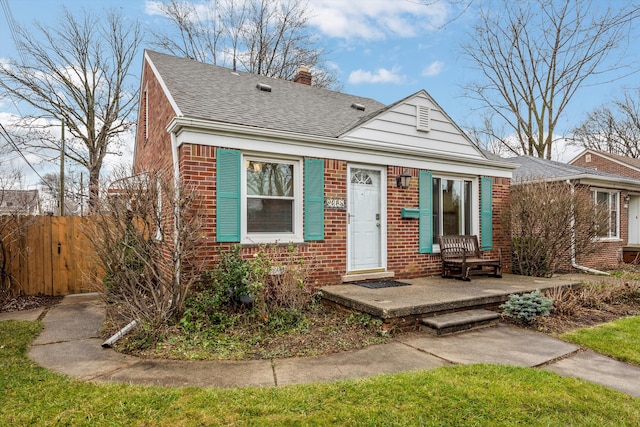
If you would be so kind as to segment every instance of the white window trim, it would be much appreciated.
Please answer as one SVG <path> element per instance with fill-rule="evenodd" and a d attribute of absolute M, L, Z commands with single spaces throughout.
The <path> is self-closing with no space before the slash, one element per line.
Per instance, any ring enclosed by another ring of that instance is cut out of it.
<path fill-rule="evenodd" d="M 479 236 L 480 212 L 480 198 L 479 177 L 475 176 L 453 175 L 433 174 L 431 179 L 442 179 L 466 181 L 471 181 L 472 193 L 473 191 L 471 203 L 472 203 L 471 210 L 472 214 L 471 233 L 473 235 Z M 436 254 L 440 253 L 440 249 L 439 244 L 434 242 L 432 249 L 432 253 Z M 433 229 L 434 237 L 436 236 L 436 230 Z M 433 206 L 433 211 L 435 212 L 435 206 Z M 439 205 L 437 209 L 441 209 Z M 441 219 L 442 221 L 442 215 L 440 215 Z"/>
<path fill-rule="evenodd" d="M 301 159 L 283 156 L 284 157 L 273 157 L 257 155 L 247 155 L 242 155 L 241 184 L 241 244 L 266 243 L 286 242 L 297 243 L 304 242 L 303 225 L 303 163 Z M 293 233 L 247 233 L 247 181 L 245 167 L 247 161 L 254 161 L 276 163 L 284 163 L 293 165 L 294 192 L 293 197 Z"/>
<path fill-rule="evenodd" d="M 620 241 L 621 239 L 620 225 L 621 209 L 621 201 L 620 192 L 615 190 L 600 188 L 596 188 L 592 187 L 590 190 L 591 194 L 598 193 L 597 192 L 610 194 L 616 194 L 616 204 L 617 202 L 616 211 L 617 216 L 616 221 L 616 236 L 604 237 L 595 237 L 594 240 L 599 241 Z M 594 203 L 598 202 L 597 201 L 597 194 L 594 199 Z M 611 206 L 609 206 L 609 215 L 611 211 Z"/>

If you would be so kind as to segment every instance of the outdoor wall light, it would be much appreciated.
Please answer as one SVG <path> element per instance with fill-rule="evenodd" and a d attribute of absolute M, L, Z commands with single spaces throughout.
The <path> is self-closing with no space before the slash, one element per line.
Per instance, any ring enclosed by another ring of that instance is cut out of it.
<path fill-rule="evenodd" d="M 405 170 L 402 174 L 396 177 L 396 181 L 397 187 L 404 189 L 405 189 L 409 188 L 412 176 L 409 174 L 407 170 Z"/>
<path fill-rule="evenodd" d="M 624 197 L 624 201 L 627 202 L 630 200 L 630 196 L 629 195 L 625 195 Z"/>

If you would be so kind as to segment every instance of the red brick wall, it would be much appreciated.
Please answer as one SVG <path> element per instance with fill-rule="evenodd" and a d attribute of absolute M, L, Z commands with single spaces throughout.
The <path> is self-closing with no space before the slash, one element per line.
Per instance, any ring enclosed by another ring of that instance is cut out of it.
<path fill-rule="evenodd" d="M 165 170 L 172 175 L 172 156 L 170 135 L 165 131 L 166 127 L 175 116 L 175 112 L 171 106 L 153 72 L 145 63 L 143 71 L 143 82 L 140 106 L 138 113 L 138 124 L 144 124 L 137 127 L 135 154 L 133 167 L 134 173 L 153 170 Z M 148 109 L 149 129 L 145 128 L 145 114 Z M 146 98 L 144 93 L 145 87 L 148 92 Z M 149 106 L 145 105 L 147 98 Z"/>
<path fill-rule="evenodd" d="M 510 179 L 506 178 L 493 178 L 493 248 L 492 257 L 497 256 L 499 248 L 503 261 L 503 272 L 511 272 L 511 233 L 510 224 L 507 216 L 510 204 Z"/>
<path fill-rule="evenodd" d="M 418 219 L 401 219 L 401 207 L 418 207 L 418 189 L 415 178 L 409 190 L 404 190 L 396 187 L 395 177 L 406 169 L 390 165 L 387 169 L 387 212 L 388 224 L 387 269 L 396 273 L 396 278 L 407 278 L 440 274 L 440 255 L 418 254 Z M 195 183 L 204 204 L 205 226 L 203 233 L 205 241 L 201 259 L 208 265 L 213 266 L 219 257 L 219 251 L 228 249 L 234 244 L 220 244 L 215 241 L 215 151 L 214 147 L 185 144 L 180 149 L 180 161 L 182 176 L 185 181 Z M 325 241 L 296 244 L 299 253 L 315 263 L 315 279 L 318 284 L 339 283 L 346 272 L 347 254 L 346 209 L 325 208 Z M 493 188 L 494 206 L 494 248 L 501 247 L 509 270 L 510 266 L 510 254 L 508 232 L 500 218 L 508 203 L 509 179 L 495 179 Z M 325 159 L 325 198 L 347 199 L 347 161 Z M 249 258 L 259 249 L 254 245 L 244 245 L 242 253 Z M 418 175 L 418 169 L 408 170 L 414 177 Z"/>
<path fill-rule="evenodd" d="M 594 168 L 599 171 L 635 178 L 640 178 L 640 171 L 638 171 L 594 153 L 584 153 L 571 164 L 578 166 L 589 168 Z M 587 161 L 588 156 L 590 156 L 591 161 Z"/>

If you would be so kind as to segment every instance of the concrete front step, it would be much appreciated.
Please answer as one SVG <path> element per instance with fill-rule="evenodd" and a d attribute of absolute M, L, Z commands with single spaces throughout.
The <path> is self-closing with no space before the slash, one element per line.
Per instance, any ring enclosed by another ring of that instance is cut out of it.
<path fill-rule="evenodd" d="M 450 334 L 461 331 L 483 327 L 492 326 L 498 323 L 500 316 L 497 312 L 481 309 L 472 309 L 444 314 L 431 317 L 427 317 L 420 319 L 419 324 L 420 329 L 439 336 Z"/>

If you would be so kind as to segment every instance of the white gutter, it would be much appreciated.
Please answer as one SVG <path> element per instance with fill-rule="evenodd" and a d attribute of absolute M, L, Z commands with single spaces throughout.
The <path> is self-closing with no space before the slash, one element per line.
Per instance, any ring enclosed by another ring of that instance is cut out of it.
<path fill-rule="evenodd" d="M 570 184 L 572 200 L 571 207 L 571 233 L 572 231 L 571 240 L 571 263 L 572 267 L 579 270 L 588 272 L 593 274 L 604 275 L 609 276 L 609 273 L 594 269 L 584 266 L 577 264 L 576 260 L 575 237 L 575 217 L 573 212 L 574 208 L 573 201 L 573 197 L 575 190 L 573 183 L 568 179 L 566 181 L 569 186 Z"/>

